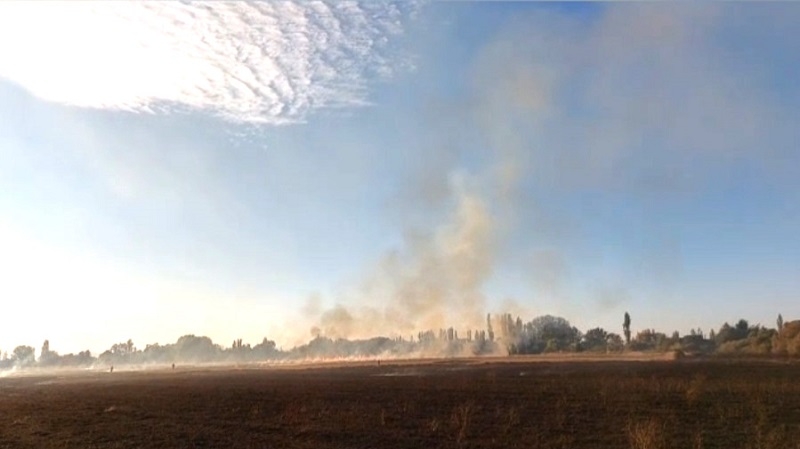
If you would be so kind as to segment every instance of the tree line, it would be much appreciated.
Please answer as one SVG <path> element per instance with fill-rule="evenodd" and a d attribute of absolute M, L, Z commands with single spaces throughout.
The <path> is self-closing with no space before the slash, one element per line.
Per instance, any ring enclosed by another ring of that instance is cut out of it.
<path fill-rule="evenodd" d="M 270 362 L 346 358 L 474 356 L 493 354 L 532 354 L 568 352 L 622 353 L 627 351 L 652 352 L 674 352 L 686 355 L 800 356 L 800 320 L 785 322 L 779 314 L 774 328 L 751 324 L 743 318 L 732 325 L 726 322 L 717 330 L 694 329 L 682 336 L 676 331 L 669 335 L 652 329 L 642 329 L 633 334 L 631 330 L 632 320 L 630 314 L 625 312 L 620 334 L 598 327 L 582 332 L 564 318 L 550 315 L 539 316 L 527 322 L 510 314 L 487 315 L 485 328 L 462 331 L 461 335 L 453 328 L 423 331 L 407 337 L 377 337 L 359 340 L 333 339 L 318 334 L 309 342 L 286 351 L 276 347 L 275 342 L 266 338 L 254 346 L 237 339 L 229 346 L 219 345 L 206 336 L 184 335 L 172 344 L 149 344 L 140 349 L 130 340 L 114 344 L 107 350 L 95 356 L 89 351 L 62 355 L 50 348 L 50 342 L 45 339 L 37 358 L 33 346 L 22 345 L 0 355 L 0 369 L 43 367 L 83 367 L 133 364 L 140 365 L 162 365 L 174 363 L 223 363 Z"/>

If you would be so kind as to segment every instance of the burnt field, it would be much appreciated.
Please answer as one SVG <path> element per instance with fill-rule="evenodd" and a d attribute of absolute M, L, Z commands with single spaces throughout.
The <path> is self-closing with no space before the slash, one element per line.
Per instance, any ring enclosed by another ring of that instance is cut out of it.
<path fill-rule="evenodd" d="M 455 361 L 347 364 L 311 367 L 150 370 L 145 372 L 100 372 L 0 378 L 0 448 L 140 448 L 163 447 L 188 448 L 420 448 L 441 447 L 624 448 L 800 448 L 800 365 L 778 362 L 708 361 L 506 361 L 465 360 Z"/>

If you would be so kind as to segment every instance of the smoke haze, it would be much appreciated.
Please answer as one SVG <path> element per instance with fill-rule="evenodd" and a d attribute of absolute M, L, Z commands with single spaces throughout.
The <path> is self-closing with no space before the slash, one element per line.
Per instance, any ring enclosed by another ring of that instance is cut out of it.
<path fill-rule="evenodd" d="M 377 335 L 406 336 L 421 330 L 436 329 L 454 325 L 465 329 L 480 324 L 486 306 L 482 286 L 491 274 L 493 253 L 492 234 L 492 220 L 482 199 L 467 191 L 464 185 L 453 185 L 453 204 L 447 221 L 429 232 L 406 232 L 403 248 L 390 252 L 382 258 L 361 289 L 363 297 L 377 306 L 357 305 L 348 309 L 343 303 L 322 313 L 315 331 L 324 336 L 336 338 L 363 338 Z"/>
<path fill-rule="evenodd" d="M 486 313 L 569 316 L 577 327 L 617 329 L 624 311 L 635 312 L 637 326 L 688 330 L 746 316 L 769 323 L 777 311 L 797 315 L 800 208 L 798 128 L 800 61 L 797 33 L 800 8 L 790 4 L 532 4 L 198 3 L 86 4 L 0 4 L 0 190 L 0 268 L 1 311 L 0 340 L 3 349 L 49 338 L 71 351 L 98 350 L 109 341 L 166 341 L 194 332 L 218 340 L 271 338 L 286 348 L 303 344 L 310 338 L 417 338 L 425 331 L 486 329 Z"/>
<path fill-rule="evenodd" d="M 715 4 L 676 8 L 671 5 L 616 5 L 604 8 L 598 19 L 590 22 L 551 11 L 530 12 L 510 20 L 475 53 L 466 75 L 470 93 L 448 106 L 446 99 L 435 102 L 427 133 L 440 146 L 424 149 L 431 154 L 430 164 L 421 164 L 405 197 L 417 199 L 414 214 L 426 214 L 440 221 L 405 230 L 403 246 L 385 255 L 363 291 L 320 316 L 320 334 L 334 336 L 404 334 L 414 330 L 454 326 L 465 329 L 478 323 L 489 307 L 499 307 L 503 298 L 488 298 L 486 289 L 496 274 L 514 263 L 525 270 L 519 277 L 528 278 L 525 297 L 509 299 L 541 311 L 585 316 L 586 307 L 613 318 L 640 295 L 655 309 L 685 290 L 685 236 L 667 222 L 670 212 L 684 207 L 698 192 L 730 186 L 744 170 L 775 174 L 777 183 L 790 182 L 781 171 L 769 165 L 774 155 L 788 151 L 793 133 L 788 118 L 794 115 L 768 94 L 758 67 L 743 67 L 717 37 L 734 29 L 751 31 L 760 25 L 745 24 L 740 9 Z M 597 234 L 597 225 L 614 227 L 621 218 L 640 223 L 645 235 Z M 468 139 L 452 134 L 452 121 L 461 121 Z M 586 241 L 605 237 L 609 243 L 587 249 Z"/>

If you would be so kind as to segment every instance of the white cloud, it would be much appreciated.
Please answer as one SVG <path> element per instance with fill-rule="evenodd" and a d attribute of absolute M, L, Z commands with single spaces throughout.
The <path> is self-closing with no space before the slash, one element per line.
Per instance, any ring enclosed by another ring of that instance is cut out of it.
<path fill-rule="evenodd" d="M 367 101 L 366 87 L 371 79 L 388 77 L 404 63 L 392 46 L 392 39 L 403 33 L 403 22 L 414 8 L 382 2 L 364 5 L 354 3 L 292 2 L 9 2 L 0 4 L 0 76 L 19 84 L 42 99 L 75 106 L 151 112 L 169 108 L 204 110 L 237 122 L 283 123 L 301 121 L 311 112 L 319 108 L 361 105 Z"/>

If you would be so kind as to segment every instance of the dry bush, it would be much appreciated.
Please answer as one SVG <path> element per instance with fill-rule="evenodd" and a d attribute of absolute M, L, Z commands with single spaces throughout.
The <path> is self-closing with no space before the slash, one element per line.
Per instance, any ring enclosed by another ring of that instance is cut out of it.
<path fill-rule="evenodd" d="M 474 405 L 470 402 L 455 406 L 451 415 L 451 422 L 456 430 L 456 441 L 460 443 L 466 439 L 469 427 L 471 415 L 473 414 Z"/>
<path fill-rule="evenodd" d="M 694 435 L 694 440 L 693 449 L 703 449 L 704 447 L 704 441 L 702 432 L 697 431 Z"/>
<path fill-rule="evenodd" d="M 518 425 L 520 421 L 519 413 L 517 407 L 510 407 L 505 417 L 505 421 L 502 426 L 503 431 L 502 432 L 503 435 L 507 435 L 510 431 Z"/>
<path fill-rule="evenodd" d="M 792 321 L 785 323 L 783 327 L 778 334 L 773 337 L 772 345 L 774 353 L 782 355 L 796 356 L 800 355 L 800 320 L 798 321 Z"/>
<path fill-rule="evenodd" d="M 303 425 L 308 423 L 309 419 L 308 414 L 308 408 L 303 403 L 288 403 L 280 417 L 281 421 L 284 425 L 289 426 Z"/>
<path fill-rule="evenodd" d="M 660 449 L 665 447 L 663 424 L 655 418 L 648 418 L 650 419 L 635 421 L 629 421 L 627 428 L 628 437 L 631 449 Z"/>
<path fill-rule="evenodd" d="M 697 373 L 689 382 L 685 393 L 686 401 L 689 406 L 694 406 L 702 394 L 707 380 L 707 375 L 704 373 Z"/>
<path fill-rule="evenodd" d="M 440 427 L 440 421 L 436 418 L 431 418 L 427 426 L 430 431 L 430 433 L 435 434 L 437 433 Z"/>

